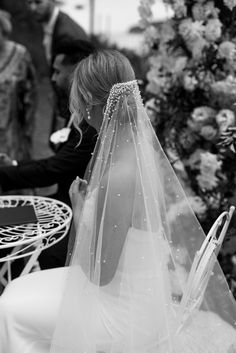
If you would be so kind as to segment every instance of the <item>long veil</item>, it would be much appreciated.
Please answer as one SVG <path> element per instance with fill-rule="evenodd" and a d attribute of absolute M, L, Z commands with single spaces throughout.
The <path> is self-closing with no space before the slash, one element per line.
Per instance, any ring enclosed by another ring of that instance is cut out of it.
<path fill-rule="evenodd" d="M 91 162 L 86 173 L 88 188 L 81 213 L 75 217 L 76 238 L 57 323 L 52 342 L 51 353 L 94 353 L 98 352 L 111 353 L 151 352 L 160 353 L 188 352 L 184 337 L 194 337 L 189 332 L 198 330 L 202 327 L 202 332 L 212 328 L 215 333 L 227 331 L 232 342 L 236 345 L 236 305 L 220 266 L 216 260 L 209 282 L 202 298 L 192 310 L 187 311 L 187 319 L 185 324 L 180 330 L 181 312 L 179 308 L 194 257 L 204 240 L 205 235 L 171 166 L 161 147 L 144 108 L 136 80 L 112 86 L 107 102 L 103 122 Z M 176 349 L 181 343 L 181 338 L 185 344 L 184 349 Z M 195 352 L 209 352 L 200 349 Z"/>

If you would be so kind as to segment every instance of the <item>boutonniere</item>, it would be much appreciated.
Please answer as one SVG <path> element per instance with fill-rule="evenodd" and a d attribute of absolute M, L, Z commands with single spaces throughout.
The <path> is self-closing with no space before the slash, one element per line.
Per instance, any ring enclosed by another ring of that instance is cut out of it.
<path fill-rule="evenodd" d="M 64 128 L 54 132 L 50 137 L 50 142 L 51 142 L 56 145 L 56 144 L 61 143 L 63 143 L 67 141 L 71 130 L 71 128 L 66 127 Z"/>
<path fill-rule="evenodd" d="M 68 123 L 66 127 L 56 131 L 55 132 L 51 134 L 50 138 L 50 142 L 54 144 L 55 145 L 57 144 L 66 142 L 68 140 L 71 129 L 71 126 L 73 122 L 74 117 L 73 114 L 72 114 Z"/>

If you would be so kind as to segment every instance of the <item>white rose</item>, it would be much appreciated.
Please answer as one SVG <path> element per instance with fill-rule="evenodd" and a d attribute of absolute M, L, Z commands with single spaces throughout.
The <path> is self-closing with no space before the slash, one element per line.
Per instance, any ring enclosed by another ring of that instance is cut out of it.
<path fill-rule="evenodd" d="M 223 109 L 219 111 L 219 112 L 216 116 L 216 121 L 218 125 L 220 132 L 222 132 L 226 130 L 229 126 L 231 126 L 235 125 L 235 117 L 234 112 L 228 109 Z"/>

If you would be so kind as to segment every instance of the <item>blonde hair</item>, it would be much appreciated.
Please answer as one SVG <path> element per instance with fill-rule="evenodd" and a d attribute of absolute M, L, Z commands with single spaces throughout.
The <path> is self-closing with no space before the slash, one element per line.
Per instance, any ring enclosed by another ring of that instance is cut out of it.
<path fill-rule="evenodd" d="M 71 88 L 70 103 L 70 109 L 76 116 L 74 123 L 77 128 L 86 113 L 86 108 L 89 104 L 91 106 L 100 105 L 105 107 L 110 91 L 113 85 L 119 83 L 130 81 L 135 79 L 135 75 L 130 62 L 124 55 L 117 51 L 108 49 L 106 50 L 100 50 L 93 53 L 79 63 L 75 70 Z"/>
<path fill-rule="evenodd" d="M 7 37 L 9 36 L 12 30 L 11 17 L 11 15 L 7 12 L 3 10 L 0 10 L 0 29 L 1 29 L 4 36 Z"/>

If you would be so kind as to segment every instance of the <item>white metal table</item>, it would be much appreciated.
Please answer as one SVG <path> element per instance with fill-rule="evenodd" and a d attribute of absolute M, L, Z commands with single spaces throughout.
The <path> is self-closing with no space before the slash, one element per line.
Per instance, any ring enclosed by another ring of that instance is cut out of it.
<path fill-rule="evenodd" d="M 51 198 L 39 196 L 13 195 L 15 196 L 0 196 L 0 207 L 12 207 L 28 205 L 33 205 L 39 223 L 33 223 L 10 226 L 0 226 L 0 250 L 5 249 L 9 250 L 8 254 L 3 257 L 0 257 L 0 263 L 4 262 L 0 270 L 0 282 L 5 286 L 11 279 L 11 261 L 28 256 L 28 260 L 21 274 L 22 275 L 29 273 L 31 270 L 42 250 L 43 250 L 52 246 L 61 240 L 67 233 L 69 229 L 72 216 L 72 212 L 71 208 L 62 202 Z M 4 277 L 7 272 L 7 279 Z"/>

